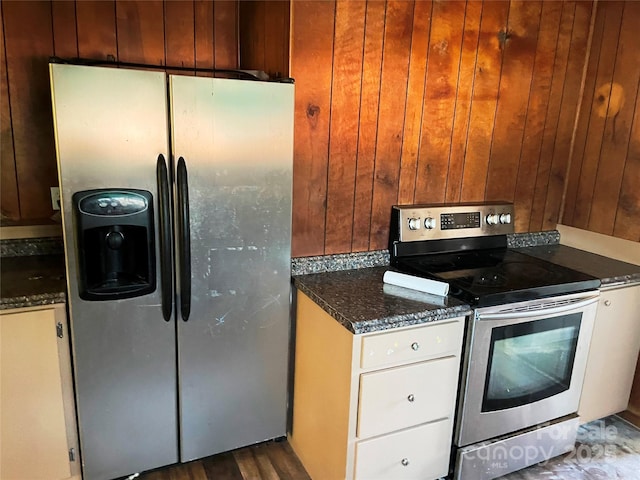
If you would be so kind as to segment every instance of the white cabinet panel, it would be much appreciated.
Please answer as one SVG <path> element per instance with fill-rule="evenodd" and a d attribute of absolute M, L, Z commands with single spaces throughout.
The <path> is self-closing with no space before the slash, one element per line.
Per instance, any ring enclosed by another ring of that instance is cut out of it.
<path fill-rule="evenodd" d="M 448 472 L 452 423 L 451 418 L 439 421 L 369 440 L 359 442 L 356 449 L 356 461 L 355 478 L 359 480 L 369 480 L 378 479 L 382 480 L 421 479 L 421 480 L 445 476 Z"/>
<path fill-rule="evenodd" d="M 426 325 L 412 329 L 369 336 L 362 338 L 362 345 L 361 368 L 371 368 L 403 363 L 414 362 L 451 355 L 459 355 L 461 347 L 461 339 L 465 322 L 455 321 L 444 323 Z"/>
<path fill-rule="evenodd" d="M 0 316 L 0 478 L 5 479 L 45 480 L 66 479 L 79 474 L 79 462 L 69 462 L 69 448 L 78 453 L 69 356 L 64 306 L 60 305 L 53 308 L 39 309 L 23 309 L 19 313 L 3 312 Z M 58 331 L 64 336 L 60 339 Z"/>
<path fill-rule="evenodd" d="M 358 423 L 358 438 L 364 438 L 419 424 L 452 416 L 456 393 L 458 378 L 459 357 L 448 357 L 440 359 L 361 375 Z"/>
<path fill-rule="evenodd" d="M 586 423 L 627 409 L 640 347 L 640 285 L 601 292 L 596 316 L 579 409 L 580 423 Z"/>

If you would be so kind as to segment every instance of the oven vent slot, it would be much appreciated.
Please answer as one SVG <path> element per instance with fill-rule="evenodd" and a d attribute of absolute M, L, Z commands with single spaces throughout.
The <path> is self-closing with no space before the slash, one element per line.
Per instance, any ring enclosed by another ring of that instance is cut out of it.
<path fill-rule="evenodd" d="M 565 299 L 567 300 L 544 301 L 508 308 L 502 309 L 497 313 L 513 313 L 529 311 L 535 311 L 539 310 L 565 306 L 566 305 L 570 305 L 581 301 L 581 299 Z"/>

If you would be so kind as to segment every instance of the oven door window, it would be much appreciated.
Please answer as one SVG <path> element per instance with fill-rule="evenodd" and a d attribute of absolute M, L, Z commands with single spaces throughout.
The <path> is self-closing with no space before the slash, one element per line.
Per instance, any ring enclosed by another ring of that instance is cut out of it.
<path fill-rule="evenodd" d="M 489 353 L 487 374 L 482 404 L 482 412 L 488 412 L 510 408 L 532 403 L 552 396 L 569 389 L 576 350 L 582 313 L 573 314 L 493 328 Z"/>

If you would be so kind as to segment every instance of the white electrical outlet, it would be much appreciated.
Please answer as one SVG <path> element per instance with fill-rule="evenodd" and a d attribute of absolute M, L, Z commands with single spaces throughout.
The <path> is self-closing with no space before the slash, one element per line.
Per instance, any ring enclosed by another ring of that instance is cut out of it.
<path fill-rule="evenodd" d="M 59 187 L 50 187 L 51 201 L 53 210 L 60 210 L 60 196 Z"/>

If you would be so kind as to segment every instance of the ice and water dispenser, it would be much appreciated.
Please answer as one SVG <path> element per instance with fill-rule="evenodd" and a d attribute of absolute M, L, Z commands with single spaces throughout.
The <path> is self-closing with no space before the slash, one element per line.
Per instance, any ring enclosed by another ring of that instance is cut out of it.
<path fill-rule="evenodd" d="M 79 296 L 85 300 L 113 300 L 134 297 L 154 292 L 156 286 L 155 273 L 153 200 L 151 192 L 134 189 L 101 189 L 76 192 L 72 197 L 77 243 Z"/>

